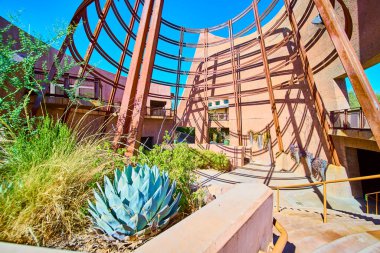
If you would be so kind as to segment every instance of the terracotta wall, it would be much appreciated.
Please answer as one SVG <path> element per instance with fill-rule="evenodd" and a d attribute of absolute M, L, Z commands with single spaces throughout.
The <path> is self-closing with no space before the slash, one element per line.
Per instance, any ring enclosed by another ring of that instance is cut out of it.
<path fill-rule="evenodd" d="M 300 59 L 291 60 L 297 49 L 292 38 L 286 39 L 291 31 L 291 27 L 286 16 L 281 22 L 265 39 L 267 49 L 272 81 L 275 88 L 274 93 L 285 150 L 293 143 L 311 152 L 318 157 L 330 159 L 326 146 L 323 140 L 320 126 L 308 86 L 304 79 L 304 75 Z M 323 99 L 325 107 L 328 111 L 348 108 L 347 93 L 344 81 L 345 73 L 327 31 L 312 24 L 312 21 L 318 14 L 312 0 L 296 1 L 294 9 L 301 35 L 301 41 L 305 45 L 309 60 L 312 66 L 317 87 Z M 238 64 L 248 66 L 237 73 L 240 80 L 252 78 L 248 81 L 241 81 L 241 105 L 242 130 L 244 141 L 243 146 L 248 144 L 247 131 L 252 130 L 256 132 L 264 130 L 266 126 L 270 126 L 275 153 L 279 150 L 273 125 L 273 121 L 262 64 L 259 45 L 257 41 L 257 33 L 233 40 L 237 50 L 241 44 L 252 42 L 250 45 L 241 47 L 237 52 Z M 231 145 L 238 145 L 236 114 L 231 72 L 221 76 L 212 73 L 213 70 L 221 71 L 225 69 L 232 69 L 229 54 L 229 43 L 216 46 L 210 46 L 208 50 L 209 56 L 219 53 L 217 61 L 210 61 L 206 64 L 200 63 L 192 63 L 191 71 L 202 70 L 207 64 L 209 73 L 207 83 L 209 87 L 206 95 L 211 99 L 229 99 L 230 103 L 229 112 L 229 122 L 213 122 L 211 126 L 229 127 L 231 135 Z M 380 52 L 376 47 L 376 39 L 380 34 L 375 27 L 380 26 L 380 21 L 375 21 L 360 17 L 361 13 L 369 13 L 374 16 L 374 10 L 368 9 L 362 2 L 357 6 L 351 1 L 336 1 L 336 11 L 354 46 L 360 53 L 363 63 Z M 207 142 L 206 133 L 210 124 L 203 124 L 207 116 L 204 112 L 204 107 L 208 105 L 204 99 L 204 84 L 203 75 L 198 76 L 189 76 L 187 80 L 189 87 L 185 89 L 184 94 L 189 100 L 180 102 L 179 113 L 183 125 L 195 127 L 196 131 L 196 142 L 201 143 Z M 285 11 L 284 7 L 274 19 L 263 27 L 263 33 L 268 32 L 282 16 Z M 222 39 L 212 34 L 208 34 L 208 42 L 218 41 Z M 202 47 L 195 52 L 195 57 L 204 58 L 204 52 Z M 198 43 L 202 44 L 205 38 L 201 35 Z M 369 31 L 373 33 L 374 37 L 368 36 Z M 366 45 L 370 45 L 367 50 L 362 49 Z M 366 40 L 364 44 L 357 41 Z M 368 25 L 374 28 L 363 28 Z"/>

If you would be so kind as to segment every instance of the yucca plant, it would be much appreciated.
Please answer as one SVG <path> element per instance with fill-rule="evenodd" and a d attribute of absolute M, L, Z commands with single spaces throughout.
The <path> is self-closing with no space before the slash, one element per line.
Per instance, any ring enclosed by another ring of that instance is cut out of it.
<path fill-rule="evenodd" d="M 95 203 L 89 202 L 89 210 L 95 227 L 115 239 L 122 240 L 129 236 L 145 234 L 157 229 L 162 228 L 169 223 L 170 219 L 178 212 L 181 193 L 174 197 L 176 190 L 176 184 L 175 180 L 170 187 L 170 180 L 167 172 L 160 173 L 159 169 L 155 165 L 151 168 L 146 165 L 133 167 L 130 165 L 122 171 L 116 168 L 113 184 L 107 176 L 104 177 L 104 192 L 98 183 L 99 192 L 94 190 L 95 199 Z"/>

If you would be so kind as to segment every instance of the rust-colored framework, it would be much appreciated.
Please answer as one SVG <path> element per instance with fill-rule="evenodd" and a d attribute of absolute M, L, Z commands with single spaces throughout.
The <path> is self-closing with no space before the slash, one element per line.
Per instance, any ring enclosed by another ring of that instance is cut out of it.
<path fill-rule="evenodd" d="M 83 77 L 88 70 L 105 85 L 113 86 L 107 102 L 107 113 L 113 112 L 115 96 L 118 90 L 124 90 L 120 109 L 116 135 L 114 142 L 116 147 L 127 135 L 128 145 L 128 155 L 132 154 L 139 145 L 138 141 L 141 136 L 145 106 L 148 96 L 174 101 L 175 121 L 179 121 L 177 110 L 180 101 L 187 102 L 195 98 L 180 96 L 181 89 L 194 89 L 194 84 L 181 82 L 181 76 L 196 77 L 203 76 L 203 82 L 198 83 L 196 88 L 203 91 L 203 119 L 204 139 L 208 141 L 208 129 L 209 125 L 208 104 L 210 94 L 209 75 L 215 76 L 232 75 L 232 82 L 212 83 L 212 87 L 233 87 L 233 97 L 236 116 L 236 135 L 239 145 L 243 145 L 242 127 L 243 123 L 241 104 L 243 94 L 241 85 L 255 79 L 256 77 L 241 78 L 238 72 L 262 60 L 272 114 L 279 150 L 283 151 L 284 147 L 274 91 L 278 86 L 273 84 L 268 59 L 269 55 L 293 39 L 296 46 L 296 53 L 292 55 L 283 63 L 274 68 L 278 69 L 300 58 L 302 64 L 304 75 L 314 102 L 319 122 L 323 131 L 323 137 L 327 145 L 333 164 L 339 164 L 339 159 L 329 134 L 330 124 L 324 104 L 315 84 L 313 72 L 307 57 L 307 50 L 301 41 L 298 24 L 292 9 L 296 1 L 284 0 L 285 10 L 265 33 L 261 28 L 261 23 L 273 10 L 280 0 L 273 0 L 260 15 L 257 6 L 261 0 L 256 0 L 236 17 L 219 25 L 205 29 L 192 29 L 179 26 L 161 18 L 164 0 L 136 0 L 133 6 L 129 0 L 122 0 L 116 4 L 114 0 L 107 0 L 104 7 L 100 8 L 100 0 L 85 0 L 79 7 L 70 23 L 76 28 L 81 24 L 90 43 L 83 58 L 76 46 L 73 34 L 68 35 L 57 55 L 58 62 L 62 60 L 67 48 L 75 60 L 82 63 L 79 75 Z M 359 62 L 347 37 L 334 16 L 334 10 L 329 0 L 314 0 L 345 68 L 371 127 L 377 142 L 380 146 L 379 104 Z M 292 30 L 275 46 L 267 48 L 265 44 L 265 37 L 273 33 L 287 17 L 290 22 Z M 91 66 L 90 60 L 94 50 L 116 69 L 114 77 L 110 78 Z M 101 32 L 105 33 L 121 51 L 119 59 L 115 60 L 98 42 Z M 256 57 L 248 63 L 240 64 L 241 53 L 258 44 L 260 45 L 261 57 Z M 150 82 L 171 87 L 175 90 L 173 97 L 161 94 L 149 94 Z M 119 25 L 126 33 L 123 44 L 106 20 L 111 10 Z M 237 33 L 234 33 L 234 24 L 252 11 L 254 12 L 255 20 Z M 210 69 L 208 62 L 229 59 L 232 67 L 226 69 Z M 95 6 L 98 20 L 95 30 L 91 31 L 88 13 L 89 6 Z M 209 54 L 210 47 L 226 43 L 230 45 L 230 51 L 220 54 Z M 237 39 L 253 31 L 256 27 L 259 37 L 247 43 L 237 44 Z M 160 41 L 178 47 L 178 54 L 172 54 L 156 47 Z M 154 78 L 155 70 L 176 75 L 176 82 Z M 227 28 L 229 37 L 210 41 L 209 34 Z M 157 56 L 178 62 L 176 69 L 161 65 L 160 61 L 154 61 Z M 130 12 L 130 21 L 128 26 L 124 21 L 123 14 L 118 9 L 117 5 L 123 4 Z M 188 57 L 183 55 L 186 48 L 203 51 L 203 57 Z M 186 35 L 202 35 L 205 41 L 198 43 L 186 41 Z M 163 26 L 179 33 L 179 39 L 174 39 L 163 33 Z M 203 68 L 183 70 L 184 63 L 203 63 Z M 33 109 L 33 114 L 37 111 L 42 99 L 42 94 L 36 99 Z M 50 69 L 49 78 L 53 79 L 56 74 L 54 64 Z M 128 77 L 126 84 L 119 83 L 123 74 Z M 128 49 L 132 41 L 135 43 L 133 52 Z M 129 67 L 125 66 L 127 56 L 130 57 Z M 133 32 L 138 22 L 138 33 Z M 138 10 L 143 6 L 142 15 Z"/>

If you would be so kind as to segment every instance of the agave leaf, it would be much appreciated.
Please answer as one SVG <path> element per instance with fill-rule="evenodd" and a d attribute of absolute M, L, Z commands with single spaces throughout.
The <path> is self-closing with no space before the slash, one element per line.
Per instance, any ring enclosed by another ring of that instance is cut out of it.
<path fill-rule="evenodd" d="M 98 215 L 99 215 L 99 214 L 96 208 L 93 203 L 89 200 L 87 200 L 90 211 L 91 210 Z"/>
<path fill-rule="evenodd" d="M 147 220 L 144 216 L 140 214 L 137 214 L 131 218 L 131 220 L 135 226 L 135 232 L 139 231 L 143 229 L 147 226 L 148 223 Z"/>
<path fill-rule="evenodd" d="M 151 169 L 152 171 L 154 176 L 154 180 L 156 181 L 160 175 L 160 173 L 158 168 L 155 164 L 154 167 L 153 165 Z"/>
<path fill-rule="evenodd" d="M 169 184 L 170 182 L 169 178 L 166 178 L 164 181 L 162 188 L 162 191 L 160 197 L 157 201 L 157 209 L 160 209 L 164 201 L 167 194 L 169 188 Z"/>
<path fill-rule="evenodd" d="M 164 206 L 169 205 L 169 204 L 173 198 L 173 194 L 174 194 L 176 187 L 176 182 L 174 181 L 171 186 L 170 190 L 168 191 L 164 200 L 162 204 L 162 206 Z"/>
<path fill-rule="evenodd" d="M 108 207 L 107 203 L 105 203 L 99 194 L 94 190 L 94 195 L 96 200 L 95 204 L 96 206 L 96 210 L 97 210 L 99 214 L 108 213 L 109 211 L 108 212 Z"/>
<path fill-rule="evenodd" d="M 134 194 L 134 195 L 131 200 L 130 203 L 129 207 L 135 212 L 133 213 L 138 213 L 140 212 L 142 207 L 144 203 L 143 202 L 143 195 L 137 190 Z"/>
<path fill-rule="evenodd" d="M 181 197 L 181 194 L 178 194 L 172 205 L 167 205 L 162 209 L 160 211 L 157 216 L 159 223 L 164 219 L 168 218 L 166 217 L 170 217 L 173 215 L 177 212 L 178 212 L 178 207 L 179 201 Z"/>
<path fill-rule="evenodd" d="M 112 228 L 108 223 L 104 221 L 100 218 L 99 217 L 95 217 L 96 222 L 96 226 L 110 236 L 112 236 L 112 235 L 114 232 Z"/>
<path fill-rule="evenodd" d="M 129 185 L 128 182 L 128 180 L 126 174 L 123 173 L 119 179 L 117 183 L 115 180 L 115 184 L 117 185 L 117 191 L 119 195 L 121 193 L 121 189 L 124 187 L 122 186 Z"/>
<path fill-rule="evenodd" d="M 110 191 L 115 194 L 116 192 L 116 191 L 113 184 L 111 183 L 110 179 L 106 176 L 104 176 L 104 180 L 105 194 L 107 197 L 107 190 Z"/>
<path fill-rule="evenodd" d="M 130 185 L 133 183 L 132 179 L 132 175 L 133 167 L 130 165 L 128 165 L 128 166 L 124 168 L 124 173 L 127 177 L 128 181 L 128 185 L 129 183 Z"/>
<path fill-rule="evenodd" d="M 116 169 L 114 173 L 115 174 L 114 181 L 114 187 L 115 189 L 119 194 L 118 189 L 119 189 L 118 186 L 118 181 L 119 183 L 121 176 L 124 174 L 118 169 Z"/>
<path fill-rule="evenodd" d="M 125 184 L 121 189 L 120 193 L 120 197 L 124 204 L 129 205 L 130 201 L 132 198 L 134 194 L 137 190 L 137 189 L 128 184 Z"/>

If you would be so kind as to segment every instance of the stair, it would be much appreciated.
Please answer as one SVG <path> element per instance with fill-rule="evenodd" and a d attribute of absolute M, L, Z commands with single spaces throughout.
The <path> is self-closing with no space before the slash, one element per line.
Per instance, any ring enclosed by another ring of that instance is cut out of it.
<path fill-rule="evenodd" d="M 288 234 L 288 244 L 295 247 L 287 247 L 284 252 L 313 252 L 317 253 L 334 252 L 344 253 L 363 252 L 380 252 L 380 220 L 380 216 L 349 213 L 331 210 L 328 211 L 328 223 L 324 224 L 320 210 L 314 209 L 285 208 L 279 213 L 275 212 L 274 216 L 286 230 Z M 275 230 L 275 237 L 279 236 Z"/>

